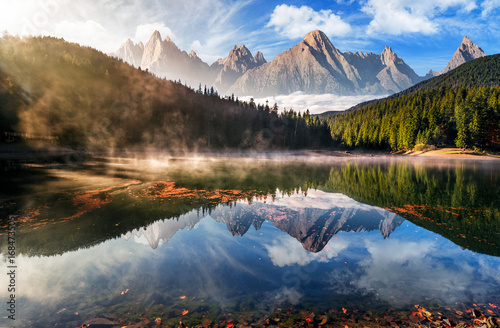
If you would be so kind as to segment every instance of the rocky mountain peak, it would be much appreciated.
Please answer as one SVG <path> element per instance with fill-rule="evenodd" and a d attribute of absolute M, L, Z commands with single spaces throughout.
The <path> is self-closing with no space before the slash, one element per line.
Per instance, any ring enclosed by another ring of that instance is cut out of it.
<path fill-rule="evenodd" d="M 324 32 L 317 30 L 315 31 L 309 32 L 301 42 L 301 44 L 304 44 L 320 52 L 336 51 L 335 47 L 333 45 L 328 38 Z"/>
<path fill-rule="evenodd" d="M 226 58 L 220 59 L 210 66 L 203 62 L 194 52 L 181 51 L 168 35 L 163 41 L 159 31 L 155 31 L 146 45 L 140 44 L 135 45 L 131 39 L 127 40 L 117 52 L 117 56 L 138 67 L 149 70 L 159 76 L 177 80 L 182 78 L 188 84 L 196 86 L 200 83 L 215 86 L 220 93 L 234 93 L 238 95 L 266 96 L 292 93 L 298 91 L 309 93 L 332 93 L 340 95 L 369 94 L 386 94 L 404 90 L 422 79 L 387 45 L 381 54 L 354 52 L 343 53 L 336 48 L 322 31 L 316 30 L 309 33 L 295 46 L 277 56 L 272 62 L 268 63 L 260 51 L 253 55 L 245 45 L 235 45 Z M 472 59 L 484 56 L 484 52 L 467 37 L 464 37 L 451 66 L 455 66 Z M 438 74 L 431 71 L 426 77 Z"/>
<path fill-rule="evenodd" d="M 474 59 L 485 56 L 486 55 L 482 49 L 471 41 L 466 35 L 462 40 L 461 44 L 457 50 L 461 52 L 463 57 L 468 61 Z"/>
<path fill-rule="evenodd" d="M 419 76 L 387 45 L 381 56 L 370 53 L 364 54 L 360 52 L 352 53 L 342 53 L 335 47 L 323 32 L 317 30 L 309 33 L 295 46 L 277 56 L 270 62 L 255 69 L 248 71 L 235 82 L 227 92 L 239 95 L 249 95 L 261 97 L 266 97 L 271 95 L 288 94 L 298 91 L 316 94 L 330 93 L 340 95 L 371 94 L 384 94 L 397 92 L 405 89 L 421 80 Z"/>
<path fill-rule="evenodd" d="M 264 57 L 262 52 L 258 51 L 257 52 L 254 58 L 255 61 L 259 66 L 267 62 Z"/>
<path fill-rule="evenodd" d="M 224 60 L 223 58 L 219 58 L 217 61 L 212 64 L 212 65 L 216 65 L 223 66 L 224 64 Z"/>
<path fill-rule="evenodd" d="M 468 45 L 473 44 L 472 40 L 467 36 L 464 36 L 464 38 L 462 40 L 461 44 L 466 44 L 464 45 L 470 44 Z"/>
<path fill-rule="evenodd" d="M 161 35 L 159 31 L 157 30 L 155 30 L 150 38 L 149 42 L 152 41 L 161 41 Z"/>
<path fill-rule="evenodd" d="M 241 58 L 250 56 L 251 58 L 251 54 L 249 50 L 244 45 L 240 46 L 235 45 L 231 51 L 230 52 L 228 58 Z"/>
<path fill-rule="evenodd" d="M 394 53 L 391 47 L 387 45 L 386 45 L 382 53 Z"/>
<path fill-rule="evenodd" d="M 391 63 L 393 63 L 396 61 L 398 57 L 392 49 L 392 48 L 386 45 L 381 55 L 381 60 L 383 64 L 387 66 L 388 65 Z"/>
<path fill-rule="evenodd" d="M 366 58 L 368 54 L 365 54 L 360 51 L 358 51 L 354 54 L 360 57 L 361 58 Z"/>
<path fill-rule="evenodd" d="M 435 75 L 443 74 L 458 67 L 459 66 L 469 61 L 482 57 L 486 56 L 483 50 L 477 45 L 473 43 L 471 39 L 470 39 L 465 35 L 460 45 L 449 62 L 447 66 L 441 71 Z"/>
<path fill-rule="evenodd" d="M 329 40 L 325 33 L 319 30 L 315 30 L 315 31 L 310 32 L 305 36 L 306 37 L 302 40 L 312 46 L 316 44 L 324 44 L 328 42 L 329 42 Z"/>
<path fill-rule="evenodd" d="M 141 63 L 144 46 L 142 43 L 136 45 L 131 39 L 127 39 L 120 47 L 114 55 L 128 63 L 136 67 L 140 66 Z"/>
<path fill-rule="evenodd" d="M 224 92 L 241 76 L 247 71 L 260 66 L 266 62 L 261 52 L 257 52 L 257 56 L 254 58 L 248 48 L 243 45 L 235 45 L 226 58 L 222 60 L 218 60 L 214 65 L 223 66 L 216 78 L 215 83 L 216 87 L 220 92 Z"/>
<path fill-rule="evenodd" d="M 121 46 L 120 48 L 127 46 L 134 46 L 134 43 L 133 42 L 129 37 Z"/>
<path fill-rule="evenodd" d="M 387 46 L 386 45 L 380 57 L 380 61 L 384 67 L 377 75 L 377 78 L 382 86 L 391 93 L 394 93 L 406 89 L 415 84 L 421 81 L 421 78 L 393 51 L 391 47 Z"/>

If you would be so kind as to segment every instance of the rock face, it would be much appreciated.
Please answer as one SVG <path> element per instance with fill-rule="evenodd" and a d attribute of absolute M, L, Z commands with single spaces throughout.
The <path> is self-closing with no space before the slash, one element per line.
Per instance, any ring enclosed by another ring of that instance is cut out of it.
<path fill-rule="evenodd" d="M 332 237 L 341 231 L 354 232 L 379 230 L 383 237 L 387 238 L 396 228 L 400 226 L 404 219 L 394 214 L 378 208 L 373 207 L 366 209 L 335 207 L 328 209 L 306 208 L 293 208 L 255 203 L 250 206 L 245 204 L 237 204 L 232 207 L 219 207 L 210 215 L 218 222 L 225 223 L 229 231 L 234 235 L 242 236 L 249 230 L 252 224 L 257 231 L 264 221 L 268 220 L 277 228 L 285 232 L 299 241 L 305 249 L 311 252 L 320 252 Z"/>
<path fill-rule="evenodd" d="M 383 237 L 387 238 L 396 228 L 400 226 L 404 219 L 392 213 L 386 212 L 382 212 L 374 208 L 368 211 L 351 208 L 333 208 L 329 210 L 311 209 L 305 209 L 298 211 L 291 211 L 288 209 L 284 211 L 286 218 L 279 220 L 270 219 L 274 226 L 298 240 L 306 250 L 316 253 L 322 250 L 333 236 L 341 231 L 350 232 L 355 232 L 379 230 Z"/>
<path fill-rule="evenodd" d="M 124 44 L 122 44 L 116 53 L 116 56 L 127 62 L 137 68 L 141 65 L 144 50 L 144 46 L 142 42 L 135 44 L 128 38 Z"/>
<path fill-rule="evenodd" d="M 382 63 L 385 67 L 377 74 L 377 78 L 384 89 L 398 91 L 406 89 L 421 80 L 419 76 L 399 57 L 394 53 L 390 47 L 386 46 L 380 57 Z"/>
<path fill-rule="evenodd" d="M 145 46 L 141 62 L 141 68 L 146 69 L 161 77 L 173 80 L 179 80 L 183 83 L 193 86 L 198 86 L 199 83 L 206 84 L 210 84 L 213 80 L 213 75 L 209 66 L 200 59 L 193 51 L 189 54 L 179 49 L 171 39 L 167 36 L 163 41 L 159 32 L 155 31 Z"/>
<path fill-rule="evenodd" d="M 460 45 L 453 55 L 447 66 L 443 70 L 436 72 L 431 70 L 426 77 L 431 77 L 440 75 L 448 72 L 469 61 L 486 56 L 484 52 L 479 46 L 475 44 L 465 35 Z"/>
<path fill-rule="evenodd" d="M 298 44 L 290 49 L 278 55 L 274 60 L 246 73 L 236 81 L 229 91 L 239 95 L 266 96 L 282 94 L 289 94 L 297 91 L 312 94 L 330 93 L 340 95 L 373 94 L 393 93 L 404 89 L 422 80 L 411 68 L 388 47 L 384 51 L 381 55 L 356 53 L 343 53 L 336 49 L 325 34 L 320 31 L 314 31 L 307 34 L 305 38 Z"/>
<path fill-rule="evenodd" d="M 259 50 L 254 58 L 250 51 L 244 46 L 238 46 L 236 44 L 225 59 L 220 59 L 216 62 L 221 68 L 215 80 L 215 86 L 219 91 L 224 92 L 236 82 L 236 80 L 249 70 L 263 65 L 266 61 L 263 55 Z"/>

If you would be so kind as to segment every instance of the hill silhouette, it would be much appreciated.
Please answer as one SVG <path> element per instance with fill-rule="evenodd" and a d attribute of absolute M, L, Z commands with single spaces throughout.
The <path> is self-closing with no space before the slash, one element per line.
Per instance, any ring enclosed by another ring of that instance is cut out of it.
<path fill-rule="evenodd" d="M 291 111 L 279 116 L 277 109 L 251 102 L 241 102 L 233 97 L 221 99 L 211 86 L 194 90 L 178 82 L 158 78 L 146 70 L 137 69 L 122 61 L 108 56 L 94 49 L 51 37 L 20 38 L 7 35 L 0 39 L 0 126 L 3 142 L 6 136 L 32 144 L 66 146 L 89 149 L 177 149 L 196 150 L 201 149 L 292 148 L 319 147 L 329 143 L 328 127 L 310 116 L 302 117 Z"/>

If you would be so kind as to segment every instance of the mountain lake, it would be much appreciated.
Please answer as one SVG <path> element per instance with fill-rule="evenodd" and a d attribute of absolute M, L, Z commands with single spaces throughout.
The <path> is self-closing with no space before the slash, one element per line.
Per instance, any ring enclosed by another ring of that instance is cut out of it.
<path fill-rule="evenodd" d="M 428 327 L 439 324 L 451 326 L 500 315 L 500 165 L 494 160 L 431 159 L 394 157 L 250 157 L 133 159 L 129 158 L 98 158 L 67 167 L 58 163 L 20 166 L 1 173 L 0 234 L 2 273 L 0 277 L 1 327 L 150 327 Z"/>

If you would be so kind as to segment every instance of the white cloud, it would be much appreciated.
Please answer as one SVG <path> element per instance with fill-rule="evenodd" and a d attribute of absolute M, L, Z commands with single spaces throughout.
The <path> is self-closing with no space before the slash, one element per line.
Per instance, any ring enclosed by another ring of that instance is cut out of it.
<path fill-rule="evenodd" d="M 500 262 L 496 261 L 496 259 L 491 257 L 481 257 L 478 261 L 478 270 L 480 274 L 484 277 L 486 277 L 493 281 L 498 285 L 500 285 L 500 277 L 497 272 L 500 272 Z"/>
<path fill-rule="evenodd" d="M 351 26 L 330 10 L 325 10 L 315 11 L 311 8 L 307 6 L 298 7 L 291 5 L 282 4 L 275 7 L 274 11 L 271 15 L 271 19 L 267 25 L 269 27 L 273 27 L 278 33 L 291 39 L 302 38 L 309 32 L 315 30 L 321 30 L 328 35 L 341 36 L 347 35 L 352 31 Z"/>
<path fill-rule="evenodd" d="M 27 35 L 33 35 L 50 34 L 46 31 L 51 31 L 54 23 L 60 21 L 62 14 L 67 7 L 67 0 L 7 0 L 2 3 L 2 10 L 0 13 L 0 30 L 7 30 L 10 34 Z"/>
<path fill-rule="evenodd" d="M 354 2 L 354 0 L 335 0 L 337 4 L 342 5 L 352 5 Z"/>
<path fill-rule="evenodd" d="M 394 35 L 400 35 L 406 33 L 421 33 L 426 35 L 438 33 L 440 27 L 438 23 L 432 19 L 438 14 L 442 13 L 452 8 L 465 12 L 469 12 L 477 8 L 475 1 L 463 0 L 440 0 L 436 1 L 432 0 L 412 1 L 414 0 L 368 0 L 366 4 L 362 7 L 362 11 L 373 18 L 367 28 L 368 34 L 384 33 Z"/>
<path fill-rule="evenodd" d="M 434 240 L 427 239 L 412 241 L 400 239 L 387 239 L 381 242 L 369 237 L 365 240 L 367 252 L 371 255 L 361 261 L 360 265 L 365 271 L 355 282 L 355 287 L 359 290 L 374 292 L 388 301 L 396 300 L 402 302 L 414 301 L 428 297 L 440 299 L 443 304 L 448 304 L 484 294 L 487 289 L 487 281 L 498 273 L 498 263 L 485 261 L 474 264 L 474 255 L 460 250 L 460 254 L 446 252 L 450 251 L 448 243 L 445 248 Z M 453 248 L 452 252 L 458 251 Z"/>
<path fill-rule="evenodd" d="M 200 58 L 208 62 L 226 55 L 235 43 L 244 42 L 248 36 L 248 31 L 244 31 L 240 28 L 242 8 L 251 4 L 253 0 L 239 1 L 213 0 L 167 0 L 163 1 L 119 0 L 101 1 L 89 0 L 2 0 L 0 16 L 0 31 L 7 30 L 10 34 L 29 35 L 53 35 L 93 47 L 105 52 L 114 52 L 127 38 L 147 42 L 154 30 L 159 30 L 163 37 L 170 36 L 179 48 L 189 52 L 189 46 L 197 39 L 203 47 L 198 50 Z M 66 32 L 63 27 L 70 27 Z"/>
<path fill-rule="evenodd" d="M 381 32 L 389 34 L 398 35 L 409 32 L 420 32 L 424 34 L 432 34 L 437 32 L 438 28 L 437 24 L 430 21 L 429 18 L 422 14 L 412 13 L 406 8 L 395 1 L 389 2 L 378 0 L 370 0 L 363 9 L 364 12 L 373 17 L 373 19 L 368 26 L 367 30 L 368 34 L 372 34 Z"/>
<path fill-rule="evenodd" d="M 56 24 L 54 28 L 54 33 L 49 33 L 55 36 L 64 38 L 66 41 L 79 43 L 80 44 L 95 47 L 99 49 L 106 48 L 109 44 L 114 42 L 113 38 L 111 38 L 107 30 L 100 24 L 92 20 L 84 21 L 69 21 L 65 20 Z"/>
<path fill-rule="evenodd" d="M 159 254 L 151 252 L 148 247 L 134 248 L 121 241 L 109 241 L 88 249 L 83 249 L 49 257 L 28 256 L 21 254 L 16 259 L 18 266 L 22 268 L 22 273 L 18 277 L 17 285 L 20 287 L 17 292 L 16 297 L 24 297 L 30 301 L 42 301 L 46 304 L 50 304 L 68 297 L 79 295 L 76 299 L 83 304 L 91 298 L 96 299 L 102 295 L 109 296 L 115 293 L 119 294 L 123 285 L 141 268 L 141 261 L 136 259 L 144 256 L 151 257 L 160 256 Z M 3 274 L 0 278 L 1 286 L 6 286 Z M 99 279 L 99 287 L 92 284 Z M 99 255 L 106 253 L 105 257 Z M 0 264 L 4 261 L 1 257 Z M 29 313 L 26 307 L 26 314 Z M 134 256 L 130 256 L 133 251 Z"/>
<path fill-rule="evenodd" d="M 198 50 L 202 49 L 202 45 L 200 41 L 198 40 L 196 40 L 191 43 L 191 49 L 195 51 L 200 51 Z"/>
<path fill-rule="evenodd" d="M 321 262 L 327 262 L 331 259 L 338 256 L 338 253 L 347 248 L 348 242 L 341 240 L 330 241 L 325 248 L 328 252 L 311 253 L 304 249 L 300 243 L 291 236 L 285 235 L 287 236 L 281 236 L 273 240 L 271 245 L 264 245 L 272 262 L 275 266 L 282 267 L 295 265 L 304 266 L 314 261 Z"/>
<path fill-rule="evenodd" d="M 489 16 L 493 11 L 500 7 L 500 0 L 486 0 L 482 3 L 481 8 L 482 6 L 482 16 L 485 17 Z"/>
<path fill-rule="evenodd" d="M 155 22 L 153 23 L 138 25 L 135 33 L 134 38 L 137 42 L 141 41 L 145 43 L 149 40 L 154 31 L 159 31 L 164 40 L 168 35 L 174 42 L 176 37 L 172 30 L 168 27 L 162 22 Z"/>
<path fill-rule="evenodd" d="M 295 111 L 304 112 L 307 108 L 313 114 L 317 114 L 329 111 L 339 111 L 348 109 L 353 106 L 365 101 L 385 97 L 385 95 L 377 96 L 371 95 L 349 96 L 340 96 L 329 94 L 313 95 L 300 92 L 296 92 L 289 95 L 283 95 L 254 99 L 257 104 L 265 104 L 267 99 L 271 107 L 275 103 L 277 103 L 281 111 L 285 108 L 288 110 L 292 109 Z M 250 100 L 251 97 L 240 97 L 240 100 L 246 101 Z"/>

